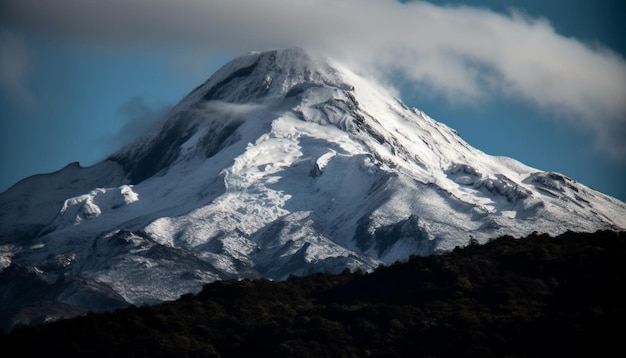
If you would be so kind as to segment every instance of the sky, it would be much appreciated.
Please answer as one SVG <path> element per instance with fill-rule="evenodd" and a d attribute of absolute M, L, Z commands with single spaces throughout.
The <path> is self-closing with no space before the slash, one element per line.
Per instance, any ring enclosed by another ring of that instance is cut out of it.
<path fill-rule="evenodd" d="M 74 161 L 88 167 L 104 159 L 140 133 L 222 65 L 237 56 L 252 51 L 298 46 L 331 57 L 395 89 L 405 103 L 456 129 L 467 142 L 489 154 L 509 156 L 537 169 L 555 171 L 626 202 L 626 27 L 619 17 L 626 12 L 626 2 L 620 0 L 518 1 L 487 0 L 463 1 L 332 0 L 179 0 L 113 0 L 103 1 L 65 0 L 0 0 L 0 192 L 29 175 L 55 171 Z"/>

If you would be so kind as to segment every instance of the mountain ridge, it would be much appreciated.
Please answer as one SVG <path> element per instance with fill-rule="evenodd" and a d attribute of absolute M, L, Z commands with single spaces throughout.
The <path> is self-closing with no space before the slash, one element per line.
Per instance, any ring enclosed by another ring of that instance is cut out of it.
<path fill-rule="evenodd" d="M 175 299 L 182 294 L 199 290 L 204 283 L 227 278 L 270 278 L 275 280 L 317 272 L 369 269 L 417 255 L 445 252 L 473 241 L 483 242 L 502 235 L 525 236 L 535 231 L 557 234 L 567 231 L 623 230 L 626 226 L 626 205 L 557 173 L 538 171 L 510 158 L 490 156 L 470 146 L 452 129 L 407 106 L 381 86 L 332 61 L 315 57 L 300 49 L 282 49 L 244 55 L 231 61 L 184 98 L 149 132 L 92 167 L 82 169 L 74 164 L 48 176 L 28 178 L 0 195 L 0 270 L 15 265 L 28 268 L 35 275 L 51 285 L 61 277 L 79 279 L 87 284 L 59 302 L 76 302 L 96 286 L 107 287 L 131 304 Z"/>

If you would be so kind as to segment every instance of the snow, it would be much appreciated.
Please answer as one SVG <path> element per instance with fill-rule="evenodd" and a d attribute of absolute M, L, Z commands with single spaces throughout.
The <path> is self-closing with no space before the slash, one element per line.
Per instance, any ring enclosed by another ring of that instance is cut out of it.
<path fill-rule="evenodd" d="M 534 231 L 556 234 L 569 230 L 626 229 L 626 205 L 559 174 L 542 172 L 509 158 L 490 156 L 470 146 L 452 129 L 434 120 L 419 110 L 406 107 L 390 91 L 336 63 L 311 57 L 301 50 L 291 49 L 249 54 L 233 60 L 182 100 L 173 110 L 168 120 L 114 155 L 118 158 L 138 159 L 145 153 L 158 152 L 174 160 L 150 178 L 131 185 L 121 166 L 108 160 L 88 169 L 69 166 L 56 174 L 28 179 L 0 196 L 0 270 L 14 262 L 34 268 L 53 257 L 57 268 L 41 272 L 52 283 L 59 274 L 76 275 L 107 285 L 129 302 L 138 303 L 175 299 L 178 295 L 199 290 L 203 283 L 227 277 L 265 277 L 276 279 L 319 271 L 341 272 L 345 268 L 371 270 L 381 263 L 389 264 L 414 254 L 427 255 L 467 245 L 471 236 L 483 242 L 501 235 L 525 236 Z M 180 143 L 158 143 L 163 128 L 178 123 L 190 131 Z M 27 231 L 29 240 L 12 239 Z"/>
<path fill-rule="evenodd" d="M 94 189 L 87 194 L 82 195 L 65 200 L 54 223 L 55 225 L 59 226 L 70 223 L 79 224 L 84 220 L 90 220 L 102 215 L 103 211 L 115 210 L 119 208 L 133 203 L 139 200 L 138 194 L 133 191 L 132 186 L 124 185 L 117 188 L 111 188 L 107 189 L 101 188 Z"/>

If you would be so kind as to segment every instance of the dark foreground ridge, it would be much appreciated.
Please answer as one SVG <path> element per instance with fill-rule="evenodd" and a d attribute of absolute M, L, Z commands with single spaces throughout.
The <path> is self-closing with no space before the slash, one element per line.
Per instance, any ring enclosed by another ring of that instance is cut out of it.
<path fill-rule="evenodd" d="M 545 235 L 532 235 L 524 239 L 503 237 L 483 245 L 472 245 L 446 254 L 412 258 L 407 262 L 379 268 L 373 273 L 318 274 L 276 282 L 266 280 L 222 281 L 206 285 L 198 295 L 185 295 L 176 301 L 153 306 L 132 307 L 107 313 L 94 313 L 81 317 L 37 326 L 16 328 L 9 334 L 0 336 L 2 356 L 125 357 L 232 357 L 236 356 L 311 357 L 359 357 L 432 356 L 441 357 L 568 356 L 623 356 L 626 350 L 623 344 L 626 294 L 626 233 L 600 231 L 593 234 L 566 233 L 555 238 Z"/>

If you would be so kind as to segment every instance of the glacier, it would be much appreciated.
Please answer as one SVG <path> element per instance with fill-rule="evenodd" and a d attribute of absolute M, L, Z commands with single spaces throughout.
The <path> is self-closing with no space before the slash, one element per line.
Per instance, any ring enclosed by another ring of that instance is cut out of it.
<path fill-rule="evenodd" d="M 205 283 L 217 280 L 266 277 L 277 281 L 295 275 L 360 269 L 365 271 L 416 255 L 438 254 L 468 244 L 472 239 L 482 243 L 502 235 L 525 236 L 535 231 L 556 235 L 567 231 L 624 230 L 626 226 L 626 204 L 558 173 L 539 171 L 510 158 L 490 156 L 466 143 L 455 130 L 402 103 L 389 89 L 335 61 L 316 56 L 301 49 L 281 49 L 246 54 L 231 61 L 179 102 L 159 124 L 103 161 L 85 169 L 74 163 L 57 172 L 26 178 L 0 195 L 0 286 L 5 292 L 0 298 L 0 321 L 4 329 L 45 319 L 56 319 L 90 311 L 176 299 L 182 294 L 199 291 Z M 25 294 L 35 287 L 37 294 Z"/>

